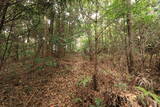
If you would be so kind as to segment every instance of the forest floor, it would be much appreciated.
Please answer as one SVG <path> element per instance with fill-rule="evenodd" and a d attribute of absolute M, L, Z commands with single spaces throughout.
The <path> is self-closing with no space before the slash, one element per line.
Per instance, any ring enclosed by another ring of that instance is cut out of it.
<path fill-rule="evenodd" d="M 15 63 L 10 65 L 9 64 L 7 68 L 8 72 L 4 72 L 0 74 L 0 105 L 5 107 L 6 106 L 11 107 L 16 106 L 14 107 L 23 106 L 28 106 L 32 105 L 35 107 L 40 107 L 38 106 L 47 107 L 50 105 L 54 105 L 54 106 L 58 105 L 58 107 L 62 107 L 66 105 L 69 107 L 71 107 L 74 94 L 76 87 L 77 81 L 83 77 L 84 76 L 91 76 L 92 72 L 86 70 L 81 66 L 87 66 L 86 63 L 82 57 L 78 55 L 73 56 L 68 58 L 63 59 L 59 62 L 60 64 L 58 68 L 53 67 L 49 67 L 43 70 L 31 71 L 26 71 L 24 66 L 20 63 Z"/>
<path fill-rule="evenodd" d="M 42 64 L 37 65 L 36 69 L 30 70 L 27 69 L 31 61 L 26 61 L 24 65 L 20 62 L 10 64 L 5 67 L 3 72 L 0 73 L 0 106 L 3 107 L 87 107 L 91 104 L 95 104 L 94 103 L 93 99 L 97 98 L 101 98 L 105 100 L 108 95 L 114 94 L 118 97 L 128 98 L 125 100 L 130 100 L 130 105 L 136 105 L 133 107 L 141 107 L 136 100 L 136 98 L 140 92 L 132 88 L 134 81 L 132 83 L 132 76 L 125 72 L 119 72 L 111 67 L 104 61 L 100 61 L 99 71 L 102 71 L 97 74 L 97 78 L 99 90 L 98 92 L 92 90 L 92 84 L 90 84 L 86 87 L 80 86 L 79 85 L 85 85 L 85 82 L 82 81 L 82 84 L 78 83 L 85 78 L 92 77 L 94 70 L 93 62 L 90 62 L 80 55 L 76 55 L 68 56 L 58 61 L 58 67 L 53 67 L 39 68 Z M 79 104 L 76 104 L 78 101 L 82 99 Z M 113 93 L 107 93 L 111 91 Z M 89 98 L 93 96 L 95 98 Z M 91 99 L 93 101 L 87 101 Z M 118 103 L 122 103 L 120 100 Z"/>

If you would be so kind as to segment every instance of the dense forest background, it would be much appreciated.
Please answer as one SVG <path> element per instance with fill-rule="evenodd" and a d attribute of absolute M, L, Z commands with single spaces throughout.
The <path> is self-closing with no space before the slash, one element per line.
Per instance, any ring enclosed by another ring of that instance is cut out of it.
<path fill-rule="evenodd" d="M 160 44 L 160 0 L 0 0 L 0 106 L 3 107 L 160 107 Z"/>

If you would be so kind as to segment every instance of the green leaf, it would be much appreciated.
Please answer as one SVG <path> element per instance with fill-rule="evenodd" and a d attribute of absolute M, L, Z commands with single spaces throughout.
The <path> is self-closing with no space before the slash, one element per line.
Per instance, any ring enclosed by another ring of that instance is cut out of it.
<path fill-rule="evenodd" d="M 79 103 L 83 101 L 82 100 L 81 98 L 75 98 L 74 101 L 75 103 Z"/>
<path fill-rule="evenodd" d="M 160 96 L 158 96 L 155 94 L 149 91 L 148 91 L 145 89 L 141 87 L 136 87 L 137 89 L 143 92 L 144 96 L 149 96 L 153 98 L 156 102 L 160 104 Z"/>
<path fill-rule="evenodd" d="M 103 100 L 99 98 L 95 98 L 96 107 L 97 106 L 98 106 L 102 105 Z"/>

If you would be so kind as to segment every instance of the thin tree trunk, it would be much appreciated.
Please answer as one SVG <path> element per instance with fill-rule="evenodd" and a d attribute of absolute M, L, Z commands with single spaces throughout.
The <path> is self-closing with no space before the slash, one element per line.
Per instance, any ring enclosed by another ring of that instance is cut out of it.
<path fill-rule="evenodd" d="M 134 69 L 133 68 L 133 50 L 132 47 L 133 49 L 133 45 L 132 41 L 133 43 L 132 39 L 133 37 L 132 33 L 132 29 L 131 14 L 131 9 L 130 11 L 131 5 L 131 0 L 127 0 L 128 9 L 127 18 L 127 27 L 128 41 L 128 50 L 127 48 L 128 52 L 128 72 L 131 73 L 132 73 Z"/>
<path fill-rule="evenodd" d="M 15 49 L 16 53 L 16 61 L 20 60 L 19 59 L 19 46 L 18 41 L 15 47 L 16 47 L 16 51 Z"/>
<path fill-rule="evenodd" d="M 6 5 L 5 6 L 3 10 L 2 11 L 2 16 L 0 16 L 1 20 L 0 18 L 0 34 L 1 34 L 4 24 L 7 11 L 9 5 L 7 0 L 5 3 L 2 3 Z"/>
<path fill-rule="evenodd" d="M 152 62 L 153 54 L 150 54 L 149 66 L 150 68 L 152 64 Z"/>
<path fill-rule="evenodd" d="M 93 53 L 92 46 L 93 48 L 92 43 L 91 35 L 90 31 L 87 31 L 88 37 L 89 50 L 89 57 L 91 62 L 93 59 Z"/>
<path fill-rule="evenodd" d="M 46 16 L 44 16 L 44 27 L 45 25 L 44 32 L 44 38 L 45 38 L 44 42 L 43 46 L 44 44 L 43 51 L 43 56 L 47 56 L 48 52 L 47 42 L 48 40 L 48 22 L 46 21 L 48 21 Z"/>
<path fill-rule="evenodd" d="M 59 43 L 57 47 L 58 51 L 57 49 L 57 56 L 60 58 L 64 56 L 65 55 L 65 51 L 64 40 L 63 41 L 64 37 L 64 16 L 65 18 L 64 9 L 64 5 L 61 1 L 61 9 L 59 11 L 59 17 L 57 25 L 58 23 L 58 31 L 57 29 L 59 38 Z"/>
<path fill-rule="evenodd" d="M 7 39 L 4 52 L 2 56 L 2 58 L 0 62 L 0 72 L 1 70 L 3 65 L 6 59 L 5 58 L 7 53 L 9 42 L 9 41 L 11 34 L 13 26 L 13 22 L 10 28 L 10 31 L 8 36 Z"/>
<path fill-rule="evenodd" d="M 97 79 L 98 65 L 98 57 L 97 52 L 98 48 L 97 50 L 98 46 L 98 35 L 97 30 L 98 18 L 97 13 L 98 15 L 98 3 L 97 5 L 98 1 L 97 0 L 95 1 L 96 3 L 96 14 L 95 27 L 95 45 L 94 58 L 94 69 L 93 82 L 93 89 L 96 91 L 98 91 L 98 86 Z"/>
<path fill-rule="evenodd" d="M 50 36 L 49 47 L 50 47 L 49 50 L 50 55 L 52 55 L 53 51 L 53 43 L 52 38 L 53 40 L 53 35 L 54 31 L 53 33 L 54 20 L 54 15 L 51 20 L 49 31 L 50 32 Z"/>

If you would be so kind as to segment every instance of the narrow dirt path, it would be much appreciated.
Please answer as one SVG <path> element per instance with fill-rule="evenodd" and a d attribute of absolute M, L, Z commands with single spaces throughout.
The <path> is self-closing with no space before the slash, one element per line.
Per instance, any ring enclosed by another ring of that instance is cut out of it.
<path fill-rule="evenodd" d="M 91 72 L 86 69 L 85 68 L 87 62 L 80 56 L 76 56 L 71 59 L 66 59 L 68 60 L 61 62 L 65 64 L 65 65 L 69 65 L 71 67 L 69 71 L 68 70 L 69 74 L 61 75 L 59 77 L 55 78 L 53 78 L 51 82 L 47 85 L 51 87 L 50 88 L 48 91 L 48 94 L 50 94 L 50 98 L 48 102 L 51 107 L 72 107 L 73 105 L 73 99 L 76 89 L 76 85 L 79 80 L 84 76 L 91 75 Z"/>

